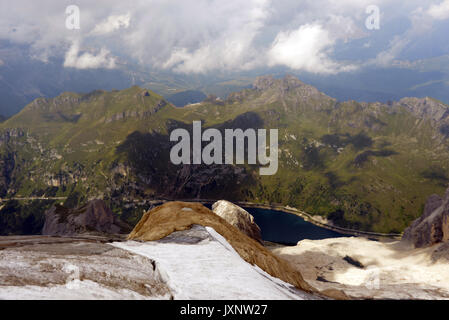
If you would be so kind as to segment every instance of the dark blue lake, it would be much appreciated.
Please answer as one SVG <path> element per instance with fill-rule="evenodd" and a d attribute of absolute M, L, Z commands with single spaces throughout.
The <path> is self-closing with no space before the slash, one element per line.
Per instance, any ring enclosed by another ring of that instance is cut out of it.
<path fill-rule="evenodd" d="M 279 243 L 295 245 L 298 241 L 306 239 L 315 240 L 347 236 L 334 231 L 319 227 L 311 223 L 296 215 L 280 211 L 266 209 L 252 208 L 245 208 L 254 218 L 261 230 L 263 240 Z"/>
<path fill-rule="evenodd" d="M 256 224 L 260 227 L 263 240 L 288 245 L 296 245 L 298 241 L 306 239 L 313 240 L 318 240 L 330 238 L 345 237 L 349 236 L 337 232 L 320 227 L 306 221 L 299 216 L 285 212 L 276 210 L 245 207 L 243 208 L 250 213 L 254 217 Z M 210 204 L 205 204 L 205 206 L 211 209 L 212 205 Z"/>

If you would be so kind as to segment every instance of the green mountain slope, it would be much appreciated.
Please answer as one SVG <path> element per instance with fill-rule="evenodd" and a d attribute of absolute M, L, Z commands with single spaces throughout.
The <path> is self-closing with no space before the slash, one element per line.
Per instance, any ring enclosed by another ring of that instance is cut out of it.
<path fill-rule="evenodd" d="M 37 99 L 15 116 L 0 124 L 0 196 L 68 196 L 67 204 L 74 205 L 85 200 L 100 197 L 106 199 L 125 221 L 133 223 L 151 199 L 160 197 L 173 198 L 222 199 L 277 203 L 294 206 L 310 213 L 325 216 L 342 226 L 380 232 L 400 232 L 420 214 L 426 198 L 433 193 L 442 193 L 449 181 L 449 110 L 447 106 L 431 98 L 406 98 L 388 105 L 377 103 L 339 102 L 295 78 L 288 76 L 283 79 L 258 78 L 252 88 L 230 94 L 226 100 L 207 99 L 202 103 L 177 109 L 155 93 L 138 87 L 112 92 L 96 91 L 86 95 L 67 93 L 53 99 Z M 258 167 L 253 165 L 194 165 L 174 166 L 169 159 L 171 130 L 181 127 L 191 130 L 193 120 L 203 120 L 203 128 L 279 128 L 279 169 L 277 175 L 260 177 Z"/>

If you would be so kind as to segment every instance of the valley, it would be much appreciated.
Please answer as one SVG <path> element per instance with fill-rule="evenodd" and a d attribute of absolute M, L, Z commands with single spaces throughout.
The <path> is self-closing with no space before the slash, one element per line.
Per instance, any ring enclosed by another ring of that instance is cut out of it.
<path fill-rule="evenodd" d="M 449 179 L 449 146 L 448 142 L 449 112 L 446 105 L 432 98 L 406 98 L 386 104 L 349 101 L 341 102 L 320 92 L 315 88 L 291 76 L 281 79 L 265 76 L 257 79 L 251 88 L 229 94 L 225 100 L 207 99 L 198 104 L 177 108 L 152 91 L 135 86 L 124 90 L 103 91 L 99 90 L 87 94 L 65 93 L 53 99 L 38 98 L 16 115 L 0 124 L 0 198 L 68 198 L 62 203 L 71 208 L 92 199 L 103 198 L 120 217 L 131 225 L 135 225 L 144 211 L 150 208 L 153 199 L 221 199 L 295 207 L 309 214 L 322 217 L 341 227 L 380 233 L 401 233 L 410 222 L 420 216 L 426 199 L 433 193 L 442 194 Z M 204 129 L 215 128 L 224 135 L 224 129 L 279 129 L 279 167 L 276 176 L 259 176 L 259 165 L 173 165 L 168 157 L 174 144 L 168 134 L 176 128 L 185 129 L 192 135 L 192 121 L 201 121 Z M 44 202 L 8 202 L 0 208 L 0 224 L 3 234 L 22 234 L 26 224 L 32 230 L 41 222 L 43 213 L 55 200 Z M 15 218 L 8 212 L 16 212 Z"/>

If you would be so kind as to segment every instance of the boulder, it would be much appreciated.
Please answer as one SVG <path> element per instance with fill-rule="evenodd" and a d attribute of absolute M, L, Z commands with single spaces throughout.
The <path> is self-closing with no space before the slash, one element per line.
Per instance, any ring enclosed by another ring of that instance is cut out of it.
<path fill-rule="evenodd" d="M 111 234 L 128 233 L 131 229 L 127 224 L 122 222 L 119 218 L 115 216 L 111 210 L 103 200 L 92 200 L 85 205 L 75 209 L 70 209 L 58 204 L 53 206 L 45 212 L 45 221 L 42 233 L 44 235 L 72 236 L 79 234 Z"/>
<path fill-rule="evenodd" d="M 212 206 L 212 210 L 215 214 L 219 216 L 225 220 L 230 224 L 236 227 L 245 234 L 261 243 L 262 243 L 261 231 L 258 225 L 254 221 L 254 217 L 242 208 L 228 201 L 221 200 L 216 202 Z"/>
<path fill-rule="evenodd" d="M 414 221 L 404 232 L 402 239 L 413 243 L 416 248 L 430 246 L 437 243 L 449 241 L 449 189 L 447 189 L 444 199 L 437 195 L 431 195 L 426 202 L 422 216 Z"/>

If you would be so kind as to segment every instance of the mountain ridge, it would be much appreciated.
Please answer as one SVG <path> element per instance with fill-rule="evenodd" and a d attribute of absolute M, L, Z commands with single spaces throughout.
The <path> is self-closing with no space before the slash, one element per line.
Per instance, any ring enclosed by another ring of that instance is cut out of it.
<path fill-rule="evenodd" d="M 404 97 L 397 101 L 390 102 L 386 104 L 379 102 L 367 102 L 351 100 L 341 101 L 327 95 L 311 85 L 305 83 L 291 75 L 287 75 L 282 79 L 277 79 L 270 75 L 257 77 L 253 84 L 252 89 L 245 89 L 241 91 L 231 93 L 226 100 L 228 102 L 234 102 L 243 96 L 246 91 L 251 90 L 262 92 L 272 89 L 277 89 L 279 94 L 290 90 L 291 89 L 301 88 L 311 96 L 318 95 L 334 100 L 336 104 L 341 103 L 357 103 L 364 107 L 368 106 L 389 105 L 400 105 L 409 107 L 411 111 L 417 115 L 421 112 L 421 115 L 426 115 L 429 108 L 437 108 L 440 110 L 429 110 L 435 113 L 433 120 L 441 120 L 449 118 L 449 106 L 438 100 L 428 96 L 423 98 L 411 97 Z M 133 92 L 139 92 L 143 95 L 157 96 L 166 103 L 169 104 L 163 97 L 148 89 L 135 85 L 127 89 L 121 90 L 94 90 L 88 93 L 64 92 L 53 98 L 40 97 L 35 99 L 23 108 L 21 112 L 5 120 L 5 124 L 18 117 L 25 111 L 27 111 L 31 108 L 39 108 L 39 106 L 48 106 L 51 102 L 55 107 L 61 102 L 65 103 L 70 102 L 73 104 L 88 100 L 90 98 L 95 99 L 96 95 L 100 96 L 104 94 L 109 95 L 114 93 Z M 204 103 L 207 99 L 198 103 L 187 105 L 194 108 L 196 105 Z M 424 107 L 424 113 L 415 106 Z M 437 114 L 444 110 L 443 114 Z"/>
<path fill-rule="evenodd" d="M 0 157 L 5 165 L 0 181 L 1 196 L 42 194 L 66 196 L 76 204 L 89 199 L 103 198 L 132 225 L 147 208 L 150 199 L 164 196 L 175 199 L 224 198 L 228 200 L 290 205 L 310 213 L 325 216 L 339 226 L 388 233 L 398 233 L 420 214 L 427 196 L 434 193 L 441 193 L 449 182 L 449 140 L 448 106 L 432 98 L 407 98 L 387 104 L 336 100 L 290 75 L 282 79 L 266 76 L 257 79 L 253 88 L 230 94 L 225 100 L 211 99 L 181 108 L 176 108 L 155 92 L 135 86 L 124 90 L 103 91 L 99 90 L 86 94 L 65 93 L 53 99 L 36 99 L 19 113 L 1 124 Z M 169 133 L 176 128 L 191 130 L 191 123 L 201 119 L 204 128 L 279 129 L 279 172 L 273 177 L 259 177 L 254 166 L 211 165 L 174 166 L 169 159 Z"/>

